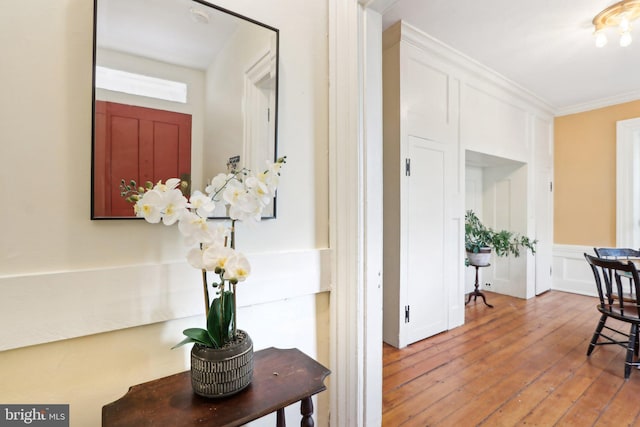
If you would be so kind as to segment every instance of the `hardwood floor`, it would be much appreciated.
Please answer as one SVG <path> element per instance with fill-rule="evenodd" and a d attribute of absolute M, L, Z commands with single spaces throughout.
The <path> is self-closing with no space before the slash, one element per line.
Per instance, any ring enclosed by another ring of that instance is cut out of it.
<path fill-rule="evenodd" d="M 383 426 L 545 426 L 640 425 L 640 371 L 633 369 L 629 381 L 624 380 L 624 349 L 619 346 L 598 346 L 588 358 L 586 351 L 599 317 L 595 298 L 553 291 L 529 300 L 524 300 L 486 292 L 488 300 L 495 308 L 486 307 L 480 299 L 467 305 L 465 325 L 400 349 L 383 344 Z"/>

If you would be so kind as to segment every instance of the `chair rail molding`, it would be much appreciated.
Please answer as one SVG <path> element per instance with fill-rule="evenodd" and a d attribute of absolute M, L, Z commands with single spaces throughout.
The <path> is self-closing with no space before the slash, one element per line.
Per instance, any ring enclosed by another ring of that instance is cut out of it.
<path fill-rule="evenodd" d="M 640 142 L 640 118 L 618 121 L 616 125 L 616 247 L 640 248 L 640 197 L 636 197 L 640 189 Z"/>
<path fill-rule="evenodd" d="M 167 262 L 81 270 L 52 272 L 6 276 L 0 276 L 0 310 L 6 318 L 13 320 L 13 326 L 0 329 L 0 351 L 144 325 L 204 314 L 200 273 L 183 260 L 174 262 Z M 252 277 L 239 288 L 239 307 L 247 307 L 330 291 L 329 277 L 331 252 L 328 248 L 298 251 L 246 254 L 252 266 Z M 277 282 L 278 286 L 267 286 Z"/>

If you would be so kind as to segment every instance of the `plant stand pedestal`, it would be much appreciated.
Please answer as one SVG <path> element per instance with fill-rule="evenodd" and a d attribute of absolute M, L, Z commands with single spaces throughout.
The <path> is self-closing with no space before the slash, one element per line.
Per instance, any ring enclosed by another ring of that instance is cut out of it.
<path fill-rule="evenodd" d="M 475 268 L 475 282 L 474 287 L 475 287 L 474 291 L 470 293 L 467 300 L 465 304 L 466 306 L 470 302 L 472 297 L 474 297 L 474 303 L 479 295 L 483 299 L 484 304 L 493 309 L 493 305 L 487 303 L 486 298 L 483 292 L 479 290 L 479 286 L 478 271 L 480 267 L 487 267 L 491 264 L 479 265 L 469 264 Z"/>

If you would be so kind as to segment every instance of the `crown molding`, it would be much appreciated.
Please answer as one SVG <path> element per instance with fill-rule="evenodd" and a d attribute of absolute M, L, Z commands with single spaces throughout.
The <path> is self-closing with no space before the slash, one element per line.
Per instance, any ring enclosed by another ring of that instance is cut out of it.
<path fill-rule="evenodd" d="M 399 21 L 387 28 L 383 35 L 383 48 L 386 49 L 402 40 L 430 53 L 446 61 L 474 78 L 491 84 L 523 101 L 527 104 L 539 110 L 544 115 L 554 116 L 555 108 L 549 103 L 532 92 L 483 64 L 432 36 L 404 21 Z"/>
<path fill-rule="evenodd" d="M 556 109 L 555 113 L 556 117 L 579 113 L 629 102 L 640 100 L 640 90 L 634 91 L 616 95 L 609 97 L 596 100 L 590 101 Z"/>

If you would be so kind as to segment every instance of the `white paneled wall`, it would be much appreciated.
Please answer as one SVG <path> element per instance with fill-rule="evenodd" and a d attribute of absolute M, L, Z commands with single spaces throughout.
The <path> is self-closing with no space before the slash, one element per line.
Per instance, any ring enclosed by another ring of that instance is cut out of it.
<path fill-rule="evenodd" d="M 493 88 L 486 90 L 481 90 L 475 86 L 473 81 L 467 81 L 462 90 L 461 127 L 461 142 L 467 149 L 513 160 L 527 161 L 529 157 L 528 148 L 529 142 L 527 121 L 530 113 L 528 109 L 515 103 L 512 96 L 498 92 Z"/>
<path fill-rule="evenodd" d="M 552 279 L 553 280 L 552 289 L 557 290 L 585 295 L 596 296 L 595 284 L 593 275 L 584 257 L 584 253 L 595 255 L 592 247 L 573 245 L 554 245 L 553 250 Z"/>
<path fill-rule="evenodd" d="M 445 258 L 454 264 L 444 265 L 450 292 L 446 298 L 435 292 L 430 295 L 449 307 L 449 328 L 458 325 L 464 316 L 463 295 L 473 287 L 473 281 L 463 262 L 463 222 L 465 208 L 481 209 L 480 215 L 488 226 L 498 229 L 507 229 L 536 239 L 536 225 L 547 231 L 552 230 L 552 210 L 544 210 L 542 215 L 535 215 L 536 197 L 547 196 L 534 190 L 548 184 L 549 171 L 546 153 L 552 153 L 552 109 L 515 84 L 408 24 L 400 21 L 384 31 L 385 110 L 385 245 L 389 255 L 385 254 L 385 338 L 398 335 L 397 323 L 407 323 L 405 312 L 410 304 L 407 300 L 410 279 L 403 270 L 411 256 L 403 256 L 402 236 L 415 237 L 425 226 L 403 222 L 405 213 L 397 208 L 421 193 L 416 190 L 412 196 L 403 192 L 403 183 L 408 181 L 404 163 L 411 157 L 409 148 L 417 137 L 427 144 L 440 144 L 458 156 L 457 165 L 442 169 L 439 173 L 444 180 L 431 178 L 422 183 L 424 197 L 431 197 L 430 211 L 437 211 L 446 205 L 445 213 L 446 225 L 440 226 L 441 217 L 435 219 L 423 208 L 422 220 L 435 229 L 429 234 L 420 234 L 428 245 L 440 249 L 440 235 L 447 241 L 456 238 L 455 252 Z M 536 259 L 527 252 L 516 258 L 495 259 L 481 281 L 493 281 L 491 290 L 523 298 L 533 297 L 536 289 Z M 425 258 L 428 252 L 415 244 L 410 250 L 424 257 L 426 263 L 439 259 L 435 256 Z M 474 152 L 476 159 L 487 160 L 488 164 L 476 165 L 467 162 L 466 153 Z M 546 267 L 550 264 L 551 250 L 541 251 Z M 432 194 L 435 188 L 445 189 L 444 196 Z M 541 244 L 550 247 L 551 241 L 544 240 Z M 544 173 L 538 173 L 538 162 Z"/>

